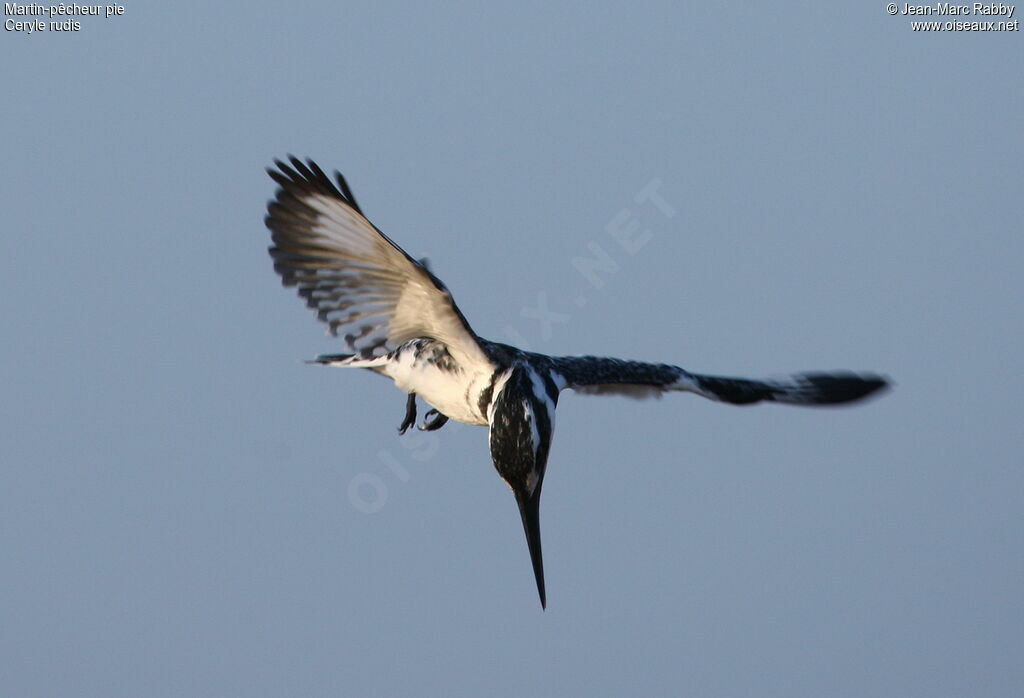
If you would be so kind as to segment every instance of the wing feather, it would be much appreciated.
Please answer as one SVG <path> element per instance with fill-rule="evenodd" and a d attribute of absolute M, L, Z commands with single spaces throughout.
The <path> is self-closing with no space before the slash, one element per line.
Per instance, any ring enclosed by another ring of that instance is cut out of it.
<path fill-rule="evenodd" d="M 880 375 L 845 371 L 804 373 L 775 379 L 761 380 L 692 374 L 677 366 L 585 356 L 581 357 L 553 357 L 552 366 L 567 387 L 584 394 L 599 395 L 623 395 L 635 398 L 658 397 L 665 391 L 687 391 L 713 400 L 734 404 L 750 404 L 767 401 L 798 405 L 827 405 L 854 402 L 886 388 L 888 380 Z"/>
<path fill-rule="evenodd" d="M 290 156 L 290 165 L 275 160 L 276 170 L 266 170 L 280 187 L 268 207 L 267 223 L 274 245 L 268 249 L 284 285 L 294 286 L 333 336 L 341 336 L 348 348 L 364 359 L 389 353 L 408 340 L 423 337 L 443 342 L 457 359 L 469 362 L 488 362 L 478 340 L 444 284 L 422 264 L 411 257 L 365 218 L 344 178 L 336 172 L 336 185 L 312 159 L 304 162 Z"/>

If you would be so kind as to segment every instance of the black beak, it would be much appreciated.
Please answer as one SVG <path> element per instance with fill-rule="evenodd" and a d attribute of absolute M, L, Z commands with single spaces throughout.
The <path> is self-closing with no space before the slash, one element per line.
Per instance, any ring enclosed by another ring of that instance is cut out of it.
<path fill-rule="evenodd" d="M 516 492 L 515 495 L 520 512 L 528 544 L 542 609 L 546 609 L 546 600 L 539 518 L 540 489 L 539 485 L 534 491 L 532 496 L 528 496 L 524 493 Z"/>

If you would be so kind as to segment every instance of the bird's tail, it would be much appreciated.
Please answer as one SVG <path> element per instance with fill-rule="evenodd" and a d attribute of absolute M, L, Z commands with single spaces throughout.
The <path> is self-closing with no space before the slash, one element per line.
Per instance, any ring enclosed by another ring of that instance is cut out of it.
<path fill-rule="evenodd" d="M 311 360 L 307 360 L 306 363 L 333 366 L 367 368 L 372 369 L 387 363 L 388 357 L 384 356 L 369 358 L 363 358 L 358 354 L 322 354 Z"/>

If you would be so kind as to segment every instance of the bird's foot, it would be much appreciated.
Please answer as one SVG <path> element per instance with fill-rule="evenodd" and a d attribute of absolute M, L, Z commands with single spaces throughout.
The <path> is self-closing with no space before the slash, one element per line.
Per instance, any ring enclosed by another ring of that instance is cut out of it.
<path fill-rule="evenodd" d="M 409 427 L 415 424 L 417 414 L 416 403 L 416 397 L 415 393 L 410 393 L 407 398 L 406 411 L 405 417 L 399 427 L 399 431 L 400 435 L 405 433 Z"/>
<path fill-rule="evenodd" d="M 441 413 L 435 409 L 430 409 L 425 416 L 424 423 L 418 428 L 422 431 L 433 431 L 441 428 L 449 421 L 449 417 Z"/>

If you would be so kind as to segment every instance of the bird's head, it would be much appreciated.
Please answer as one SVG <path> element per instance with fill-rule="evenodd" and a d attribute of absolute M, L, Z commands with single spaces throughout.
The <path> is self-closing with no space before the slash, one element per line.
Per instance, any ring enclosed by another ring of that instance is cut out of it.
<path fill-rule="evenodd" d="M 530 496 L 539 491 L 543 478 L 554 425 L 555 400 L 549 394 L 542 376 L 528 365 L 516 363 L 510 370 L 492 405 L 490 417 L 490 448 L 493 461 L 499 474 L 515 492 Z"/>
<path fill-rule="evenodd" d="M 550 384 L 550 380 L 526 364 L 515 364 L 510 370 L 492 405 L 490 417 L 490 448 L 493 462 L 499 474 L 512 489 L 517 501 L 528 543 L 542 606 L 546 605 L 539 522 L 539 510 L 540 496 L 554 424 L 554 415 L 557 393 Z"/>

